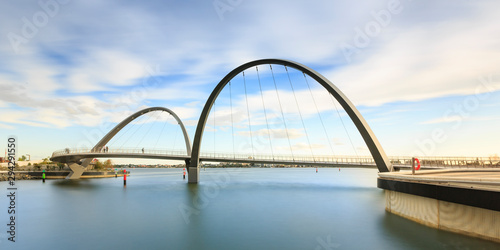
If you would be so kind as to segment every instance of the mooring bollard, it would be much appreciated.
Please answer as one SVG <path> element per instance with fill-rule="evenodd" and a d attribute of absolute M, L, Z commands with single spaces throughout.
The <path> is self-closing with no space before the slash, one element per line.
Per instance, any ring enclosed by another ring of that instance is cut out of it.
<path fill-rule="evenodd" d="M 124 169 L 124 186 L 126 186 L 126 180 L 127 174 L 126 169 Z"/>
<path fill-rule="evenodd" d="M 45 174 L 45 170 L 43 170 L 42 175 L 42 179 L 43 183 L 45 183 L 45 179 L 46 175 Z"/>
<path fill-rule="evenodd" d="M 414 175 L 416 170 L 419 170 L 421 167 L 420 160 L 418 158 L 414 157 L 412 157 L 412 175 Z M 415 161 L 418 164 L 416 165 L 415 166 Z"/>

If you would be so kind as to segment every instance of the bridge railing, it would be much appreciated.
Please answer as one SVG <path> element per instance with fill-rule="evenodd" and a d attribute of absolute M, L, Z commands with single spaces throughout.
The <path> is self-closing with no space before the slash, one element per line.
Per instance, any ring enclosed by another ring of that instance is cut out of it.
<path fill-rule="evenodd" d="M 52 153 L 52 157 L 62 156 L 67 155 L 90 154 L 100 154 L 104 155 L 109 154 L 140 154 L 157 155 L 180 156 L 188 156 L 187 152 L 184 150 L 155 149 L 139 148 L 122 148 L 118 149 L 108 148 L 107 150 L 103 149 L 98 149 L 94 150 L 87 148 L 65 148 L 67 149 L 58 150 Z"/>
<path fill-rule="evenodd" d="M 207 158 L 231 160 L 232 159 L 237 160 L 260 161 L 284 161 L 302 163 L 300 162 L 315 163 L 350 164 L 361 165 L 375 165 L 374 159 L 370 156 L 346 156 L 316 155 L 313 157 L 309 155 L 296 155 L 292 156 L 288 155 L 242 154 L 234 154 L 211 152 L 209 153 L 202 153 L 200 158 Z M 500 158 L 490 157 L 425 157 L 420 159 L 421 167 L 430 168 L 500 168 Z M 393 165 L 404 166 L 411 166 L 411 161 L 412 157 L 408 156 L 397 156 L 388 158 Z"/>
<path fill-rule="evenodd" d="M 228 161 L 233 160 L 253 162 L 259 161 L 278 162 L 287 162 L 300 164 L 305 163 L 325 163 L 355 165 L 375 165 L 374 159 L 370 156 L 342 156 L 316 155 L 313 157 L 309 155 L 296 155 L 292 156 L 288 155 L 246 154 L 232 154 L 220 152 L 202 152 L 199 157 L 203 159 L 222 160 Z M 420 161 L 421 167 L 432 168 L 500 168 L 500 158 L 496 157 L 421 157 Z M 98 154 L 104 157 L 107 154 L 141 154 L 171 156 L 189 156 L 185 150 L 156 149 L 140 148 L 120 148 L 118 149 L 112 148 L 96 150 L 92 150 L 88 148 L 68 148 L 56 151 L 52 155 L 52 157 L 68 155 L 91 154 Z M 406 156 L 398 156 L 394 157 L 389 157 L 390 162 L 396 166 L 411 166 L 411 161 L 412 157 Z"/>
<path fill-rule="evenodd" d="M 450 168 L 500 168 L 500 159 L 497 157 L 422 157 L 418 159 L 420 160 L 421 167 Z M 389 157 L 392 164 L 395 165 L 400 165 L 411 166 L 411 157 Z"/>
<path fill-rule="evenodd" d="M 266 161 L 273 162 L 271 161 L 282 162 L 297 162 L 298 164 L 303 163 L 321 163 L 344 164 L 369 165 L 375 165 L 374 159 L 370 156 L 357 157 L 353 156 L 333 156 L 321 155 L 312 157 L 308 155 L 296 155 L 292 156 L 288 155 L 278 155 L 256 154 L 233 154 L 213 152 L 208 153 L 206 152 L 200 154 L 200 158 L 208 159 L 235 160 L 241 161 L 246 159 L 248 162 L 261 161 Z"/>

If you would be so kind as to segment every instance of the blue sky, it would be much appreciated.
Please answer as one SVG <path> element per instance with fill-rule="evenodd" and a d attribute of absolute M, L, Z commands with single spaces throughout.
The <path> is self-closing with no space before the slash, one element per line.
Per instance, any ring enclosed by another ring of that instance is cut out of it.
<path fill-rule="evenodd" d="M 372 128 L 388 155 L 455 156 L 488 156 L 500 153 L 498 128 L 500 123 L 500 22 L 498 1 L 280 1 L 224 1 L 99 1 L 43 0 L 39 1 L 4 1 L 0 10 L 0 138 L 6 141 L 9 135 L 18 136 L 20 154 L 30 154 L 34 160 L 47 157 L 55 150 L 92 144 L 115 124 L 139 109 L 152 106 L 163 106 L 174 110 L 187 125 L 191 138 L 204 103 L 213 88 L 229 71 L 246 62 L 262 58 L 280 58 L 293 60 L 309 66 L 325 76 L 343 91 L 358 108 Z M 316 82 L 311 82 L 315 98 L 310 99 L 310 91 L 296 78 L 297 94 L 302 106 L 306 130 L 298 119 L 292 90 L 286 88 L 286 78 L 281 78 L 279 94 L 283 96 L 289 135 L 294 134 L 291 146 L 282 136 L 286 125 L 282 122 L 269 74 L 263 71 L 263 91 L 267 115 L 263 113 L 261 95 L 254 77 L 247 96 L 252 104 L 253 129 L 261 130 L 259 151 L 268 152 L 269 134 L 273 135 L 273 148 L 284 153 L 292 146 L 297 152 L 307 154 L 312 147 L 319 154 L 330 154 L 332 145 L 337 154 L 368 154 L 361 139 L 345 114 L 341 113 L 354 146 L 350 143 L 334 107 Z M 249 152 L 244 89 L 239 75 L 234 84 L 234 108 L 228 100 L 229 89 L 225 89 L 216 103 L 215 126 L 207 124 L 203 150 L 232 152 L 232 134 L 236 135 L 236 151 Z M 147 128 L 136 133 L 137 138 L 115 142 L 117 147 L 151 147 L 183 150 L 175 134 L 179 132 L 168 115 L 156 114 L 138 121 L 136 125 Z M 231 108 L 235 109 L 233 120 L 237 119 L 234 133 L 229 125 Z M 314 100 L 320 103 L 321 118 L 315 113 Z M 271 131 L 259 121 L 271 118 Z M 326 136 L 319 119 L 324 119 L 328 131 Z M 170 131 L 158 139 L 154 131 Z M 255 71 L 248 72 L 250 82 Z"/>

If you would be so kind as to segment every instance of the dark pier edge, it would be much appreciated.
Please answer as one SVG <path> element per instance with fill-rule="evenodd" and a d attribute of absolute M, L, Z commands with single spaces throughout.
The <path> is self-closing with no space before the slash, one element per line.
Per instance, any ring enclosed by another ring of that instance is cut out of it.
<path fill-rule="evenodd" d="M 443 201 L 487 209 L 495 211 L 500 211 L 500 192 L 467 188 L 451 187 L 447 186 L 427 184 L 392 180 L 378 178 L 377 183 L 378 188 L 409 194 L 435 199 Z"/>

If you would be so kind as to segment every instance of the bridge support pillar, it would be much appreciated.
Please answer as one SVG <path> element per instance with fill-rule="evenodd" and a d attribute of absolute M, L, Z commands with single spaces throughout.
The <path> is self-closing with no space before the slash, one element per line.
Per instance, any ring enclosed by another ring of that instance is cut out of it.
<path fill-rule="evenodd" d="M 71 168 L 71 173 L 64 179 L 79 179 L 83 173 L 85 169 L 86 168 L 76 163 L 70 163 L 69 165 L 68 163 L 70 170 Z"/>
<path fill-rule="evenodd" d="M 186 166 L 188 169 L 188 183 L 198 183 L 199 181 L 199 161 L 193 162 L 195 161 L 191 162 L 190 160 L 186 160 Z"/>
<path fill-rule="evenodd" d="M 199 181 L 199 168 L 198 166 L 194 167 L 190 166 L 189 168 L 188 177 L 188 183 L 198 183 Z"/>

